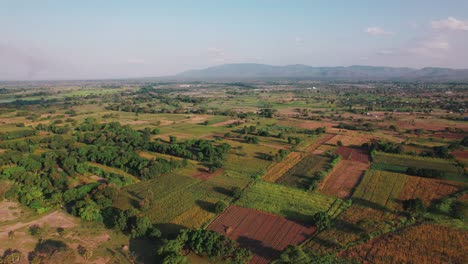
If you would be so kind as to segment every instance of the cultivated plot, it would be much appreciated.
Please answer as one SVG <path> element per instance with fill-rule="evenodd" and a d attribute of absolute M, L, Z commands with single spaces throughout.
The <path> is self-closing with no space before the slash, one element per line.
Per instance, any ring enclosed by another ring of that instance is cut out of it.
<path fill-rule="evenodd" d="M 208 228 L 237 241 L 240 245 L 249 249 L 255 254 L 250 263 L 255 264 L 259 264 L 268 263 L 277 258 L 284 249 L 289 245 L 296 245 L 302 242 L 316 231 L 316 227 L 309 225 L 306 226 L 286 219 L 286 218 L 252 209 L 237 207 L 239 206 L 231 206 L 226 211 L 210 224 Z"/>

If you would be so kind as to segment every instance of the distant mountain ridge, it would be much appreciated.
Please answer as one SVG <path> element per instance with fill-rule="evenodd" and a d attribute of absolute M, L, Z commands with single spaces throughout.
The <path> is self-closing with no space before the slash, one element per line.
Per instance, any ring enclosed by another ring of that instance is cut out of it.
<path fill-rule="evenodd" d="M 277 66 L 263 64 L 245 63 L 237 64 L 225 64 L 203 69 L 186 71 L 174 76 L 179 79 L 198 80 L 227 80 L 282 79 L 303 79 L 326 80 L 338 80 L 363 81 L 367 80 L 372 81 L 384 80 L 407 81 L 468 81 L 468 69 L 455 69 L 428 67 L 420 69 L 397 67 L 365 66 L 360 65 L 331 67 L 315 67 L 299 64 L 295 65 Z"/>

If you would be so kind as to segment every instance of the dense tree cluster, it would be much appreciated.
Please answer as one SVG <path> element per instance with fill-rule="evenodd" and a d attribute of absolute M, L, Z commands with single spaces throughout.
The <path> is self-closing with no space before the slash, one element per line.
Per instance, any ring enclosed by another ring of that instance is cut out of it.
<path fill-rule="evenodd" d="M 166 240 L 164 244 L 158 249 L 157 253 L 162 260 L 161 263 L 183 263 L 184 259 L 181 252 L 183 248 L 191 251 L 196 254 L 205 255 L 212 258 L 219 258 L 232 263 L 248 263 L 252 256 L 252 253 L 246 249 L 239 247 L 236 242 L 211 230 L 197 229 L 199 230 L 182 230 L 180 234 L 174 240 Z"/>

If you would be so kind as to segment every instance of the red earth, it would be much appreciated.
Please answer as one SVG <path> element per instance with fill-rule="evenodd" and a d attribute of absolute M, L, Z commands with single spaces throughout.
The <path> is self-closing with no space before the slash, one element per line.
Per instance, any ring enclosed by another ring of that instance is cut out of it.
<path fill-rule="evenodd" d="M 279 257 L 280 253 L 289 245 L 296 245 L 301 243 L 313 234 L 317 228 L 313 226 L 306 226 L 276 215 L 252 209 L 244 208 L 236 206 L 230 206 L 227 210 L 209 225 L 209 229 L 226 236 L 238 242 L 240 246 L 250 249 L 255 254 L 250 262 L 252 264 L 266 264 Z"/>
<path fill-rule="evenodd" d="M 468 151 L 452 151 L 452 153 L 456 158 L 463 159 L 468 159 Z"/>
<path fill-rule="evenodd" d="M 361 162 L 349 160 L 343 160 L 339 162 L 327 176 L 320 186 L 320 190 L 322 193 L 334 196 L 341 198 L 350 198 L 355 187 L 359 182 L 361 178 L 365 171 L 369 168 L 369 164 Z"/>
<path fill-rule="evenodd" d="M 335 151 L 335 154 L 337 154 L 341 156 L 343 160 L 348 160 L 361 162 L 366 163 L 370 162 L 369 156 L 364 150 L 353 148 L 342 146 Z"/>

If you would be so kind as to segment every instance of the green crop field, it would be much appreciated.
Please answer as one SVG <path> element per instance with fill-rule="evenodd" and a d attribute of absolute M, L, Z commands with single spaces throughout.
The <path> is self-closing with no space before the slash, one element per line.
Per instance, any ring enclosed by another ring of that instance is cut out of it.
<path fill-rule="evenodd" d="M 388 153 L 378 152 L 374 154 L 373 159 L 372 169 L 381 170 L 392 172 L 405 173 L 409 167 L 418 168 L 423 168 L 436 170 L 444 172 L 446 175 L 445 179 L 461 181 L 466 182 L 468 179 L 463 176 L 463 168 L 457 167 L 454 161 L 445 159 L 424 157 L 407 155 L 394 154 Z"/>
<path fill-rule="evenodd" d="M 308 192 L 278 184 L 262 181 L 258 181 L 250 187 L 238 202 L 239 206 L 252 208 L 284 216 L 291 219 L 305 222 L 309 221 L 311 216 L 317 212 L 328 211 L 334 203 L 338 199 L 313 192 Z"/>
<path fill-rule="evenodd" d="M 407 180 L 408 180 L 408 176 L 399 173 L 395 173 L 383 171 L 373 170 L 368 170 L 365 174 L 361 182 L 356 189 L 353 195 L 353 199 L 358 199 L 367 201 L 379 206 L 386 207 L 393 209 L 397 208 L 396 207 L 396 200 L 403 189 Z"/>
<path fill-rule="evenodd" d="M 277 183 L 306 190 L 309 187 L 311 179 L 313 178 L 315 173 L 321 171 L 325 170 L 328 158 L 320 155 L 309 155 L 304 157 L 301 161 L 288 171 L 280 178 L 275 182 Z"/>

